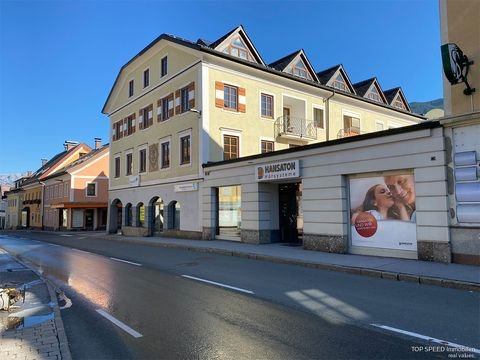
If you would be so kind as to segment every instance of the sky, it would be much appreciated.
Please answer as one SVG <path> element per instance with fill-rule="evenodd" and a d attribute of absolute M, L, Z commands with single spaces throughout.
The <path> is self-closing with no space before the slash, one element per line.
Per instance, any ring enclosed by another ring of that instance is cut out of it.
<path fill-rule="evenodd" d="M 376 76 L 384 90 L 401 86 L 409 102 L 434 100 L 443 96 L 440 45 L 439 9 L 437 0 L 317 1 L 288 0 L 222 1 L 133 1 L 96 0 L 46 1 L 0 0 L 0 174 L 33 172 L 40 167 L 42 158 L 49 159 L 63 150 L 64 140 L 82 141 L 93 147 L 95 137 L 101 137 L 103 143 L 109 142 L 109 119 L 101 111 L 120 68 L 163 32 L 194 41 L 200 38 L 213 41 L 241 24 L 265 62 L 269 63 L 302 48 L 317 72 L 341 63 L 354 83 Z"/>

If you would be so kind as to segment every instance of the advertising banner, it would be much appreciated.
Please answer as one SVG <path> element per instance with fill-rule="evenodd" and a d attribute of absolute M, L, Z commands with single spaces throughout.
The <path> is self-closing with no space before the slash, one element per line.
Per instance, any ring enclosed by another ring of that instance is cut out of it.
<path fill-rule="evenodd" d="M 353 246 L 413 251 L 417 251 L 416 228 L 416 198 L 414 178 L 412 173 L 405 172 L 398 174 L 370 177 L 350 178 L 350 201 L 351 217 L 350 221 Z"/>

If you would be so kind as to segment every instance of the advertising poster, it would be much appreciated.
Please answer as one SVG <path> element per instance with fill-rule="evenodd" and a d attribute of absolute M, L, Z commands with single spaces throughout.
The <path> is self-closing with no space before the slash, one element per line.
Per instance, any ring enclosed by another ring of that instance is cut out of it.
<path fill-rule="evenodd" d="M 382 176 L 355 178 L 350 178 L 350 199 L 352 246 L 369 247 L 398 250 L 417 251 L 416 230 L 416 198 L 414 177 L 412 173 L 405 172 L 392 175 L 388 174 Z"/>

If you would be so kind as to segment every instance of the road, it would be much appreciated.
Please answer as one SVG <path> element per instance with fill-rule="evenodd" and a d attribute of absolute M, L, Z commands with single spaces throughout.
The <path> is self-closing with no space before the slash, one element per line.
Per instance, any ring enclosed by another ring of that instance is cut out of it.
<path fill-rule="evenodd" d="M 35 268 L 62 289 L 74 304 L 61 312 L 74 359 L 163 358 L 307 359 L 400 358 L 448 358 L 446 351 L 436 352 L 432 345 L 416 337 L 377 327 L 384 326 L 480 349 L 479 309 L 480 297 L 478 293 L 403 282 L 398 282 L 241 258 L 99 240 L 75 234 L 68 236 L 38 233 L 21 233 L 22 238 L 0 235 L 0 246 Z"/>

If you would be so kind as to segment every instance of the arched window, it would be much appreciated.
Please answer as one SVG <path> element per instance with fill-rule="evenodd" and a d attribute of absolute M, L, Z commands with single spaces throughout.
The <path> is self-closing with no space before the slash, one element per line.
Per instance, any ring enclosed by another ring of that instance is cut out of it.
<path fill-rule="evenodd" d="M 125 225 L 128 226 L 132 226 L 133 216 L 132 208 L 132 204 L 130 203 L 128 203 L 125 207 L 125 213 L 126 211 L 125 217 L 126 215 L 125 221 Z"/>
<path fill-rule="evenodd" d="M 137 221 L 137 226 L 139 227 L 143 227 L 145 222 L 145 208 L 143 203 L 141 202 L 139 203 L 138 204 L 136 209 Z"/>

